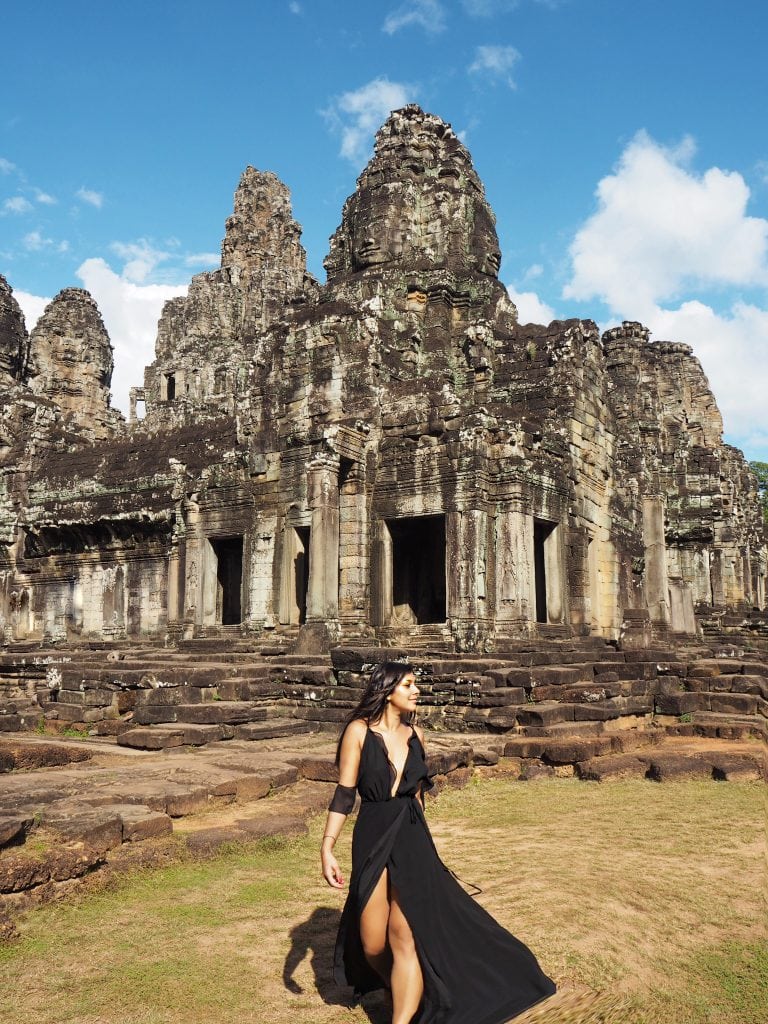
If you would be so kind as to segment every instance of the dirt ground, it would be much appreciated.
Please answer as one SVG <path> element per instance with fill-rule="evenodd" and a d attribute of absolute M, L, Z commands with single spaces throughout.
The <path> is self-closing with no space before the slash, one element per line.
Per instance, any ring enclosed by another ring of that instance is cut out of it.
<path fill-rule="evenodd" d="M 715 783 L 708 780 L 658 784 L 642 780 L 597 785 L 562 779 L 523 783 L 500 779 L 472 783 L 464 790 L 444 793 L 429 809 L 430 822 L 441 857 L 463 879 L 483 888 L 478 901 L 531 947 L 564 992 L 560 1006 L 535 1020 L 604 1024 L 762 1024 L 768 1016 L 768 964 L 764 953 L 765 819 L 760 783 Z M 21 924 L 22 939 L 0 951 L 0 1021 L 80 1024 L 229 1024 L 232 1020 L 276 1024 L 387 1024 L 387 1005 L 376 996 L 354 1010 L 330 979 L 331 952 L 344 897 L 321 882 L 317 852 L 323 823 L 318 817 L 305 838 L 268 842 L 207 861 L 136 874 L 67 904 L 36 909 Z M 625 1008 L 604 1010 L 584 995 L 592 991 Z M 339 861 L 349 866 L 350 826 L 339 843 Z"/>

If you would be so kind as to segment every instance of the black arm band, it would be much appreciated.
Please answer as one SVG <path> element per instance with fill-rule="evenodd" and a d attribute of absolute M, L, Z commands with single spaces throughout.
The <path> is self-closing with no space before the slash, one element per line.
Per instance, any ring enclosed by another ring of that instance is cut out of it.
<path fill-rule="evenodd" d="M 354 806 L 356 794 L 356 787 L 350 787 L 341 785 L 337 785 L 330 804 L 328 808 L 329 811 L 348 815 L 352 810 Z"/>

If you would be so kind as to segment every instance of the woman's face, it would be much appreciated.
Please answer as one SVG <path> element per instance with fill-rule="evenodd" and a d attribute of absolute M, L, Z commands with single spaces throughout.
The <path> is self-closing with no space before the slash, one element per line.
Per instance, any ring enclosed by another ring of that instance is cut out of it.
<path fill-rule="evenodd" d="M 415 711 L 420 691 L 416 683 L 414 673 L 407 673 L 390 694 L 389 701 L 391 706 L 395 709 L 403 713 L 410 713 Z"/>

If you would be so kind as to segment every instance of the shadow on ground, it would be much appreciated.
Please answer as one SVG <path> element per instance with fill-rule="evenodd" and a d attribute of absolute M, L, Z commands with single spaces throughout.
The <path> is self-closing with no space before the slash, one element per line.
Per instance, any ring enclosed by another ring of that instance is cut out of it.
<path fill-rule="evenodd" d="M 341 989 L 333 980 L 333 953 L 341 915 L 337 908 L 319 907 L 313 911 L 307 920 L 295 926 L 290 932 L 291 946 L 285 961 L 283 972 L 284 985 L 291 993 L 300 994 L 305 991 L 293 976 L 299 965 L 308 957 L 314 977 L 315 988 L 324 1002 L 329 1005 L 352 1006 L 352 999 L 349 990 Z M 372 1024 L 388 1024 L 390 1013 L 383 993 L 374 993 L 366 997 L 361 1006 Z"/>

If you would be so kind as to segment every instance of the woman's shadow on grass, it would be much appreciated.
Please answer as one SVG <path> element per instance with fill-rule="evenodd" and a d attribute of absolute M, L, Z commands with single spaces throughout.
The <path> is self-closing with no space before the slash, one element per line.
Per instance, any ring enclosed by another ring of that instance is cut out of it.
<path fill-rule="evenodd" d="M 338 909 L 327 907 L 316 908 L 307 920 L 295 926 L 290 932 L 291 946 L 285 961 L 283 972 L 284 985 L 291 993 L 300 994 L 305 991 L 293 976 L 299 965 L 309 956 L 317 992 L 326 1004 L 351 1006 L 351 996 L 337 986 L 333 978 L 333 956 L 336 936 L 341 916 Z M 385 1024 L 390 1018 L 383 994 L 376 993 L 367 997 L 361 1007 L 367 1015 L 371 1024 Z"/>

